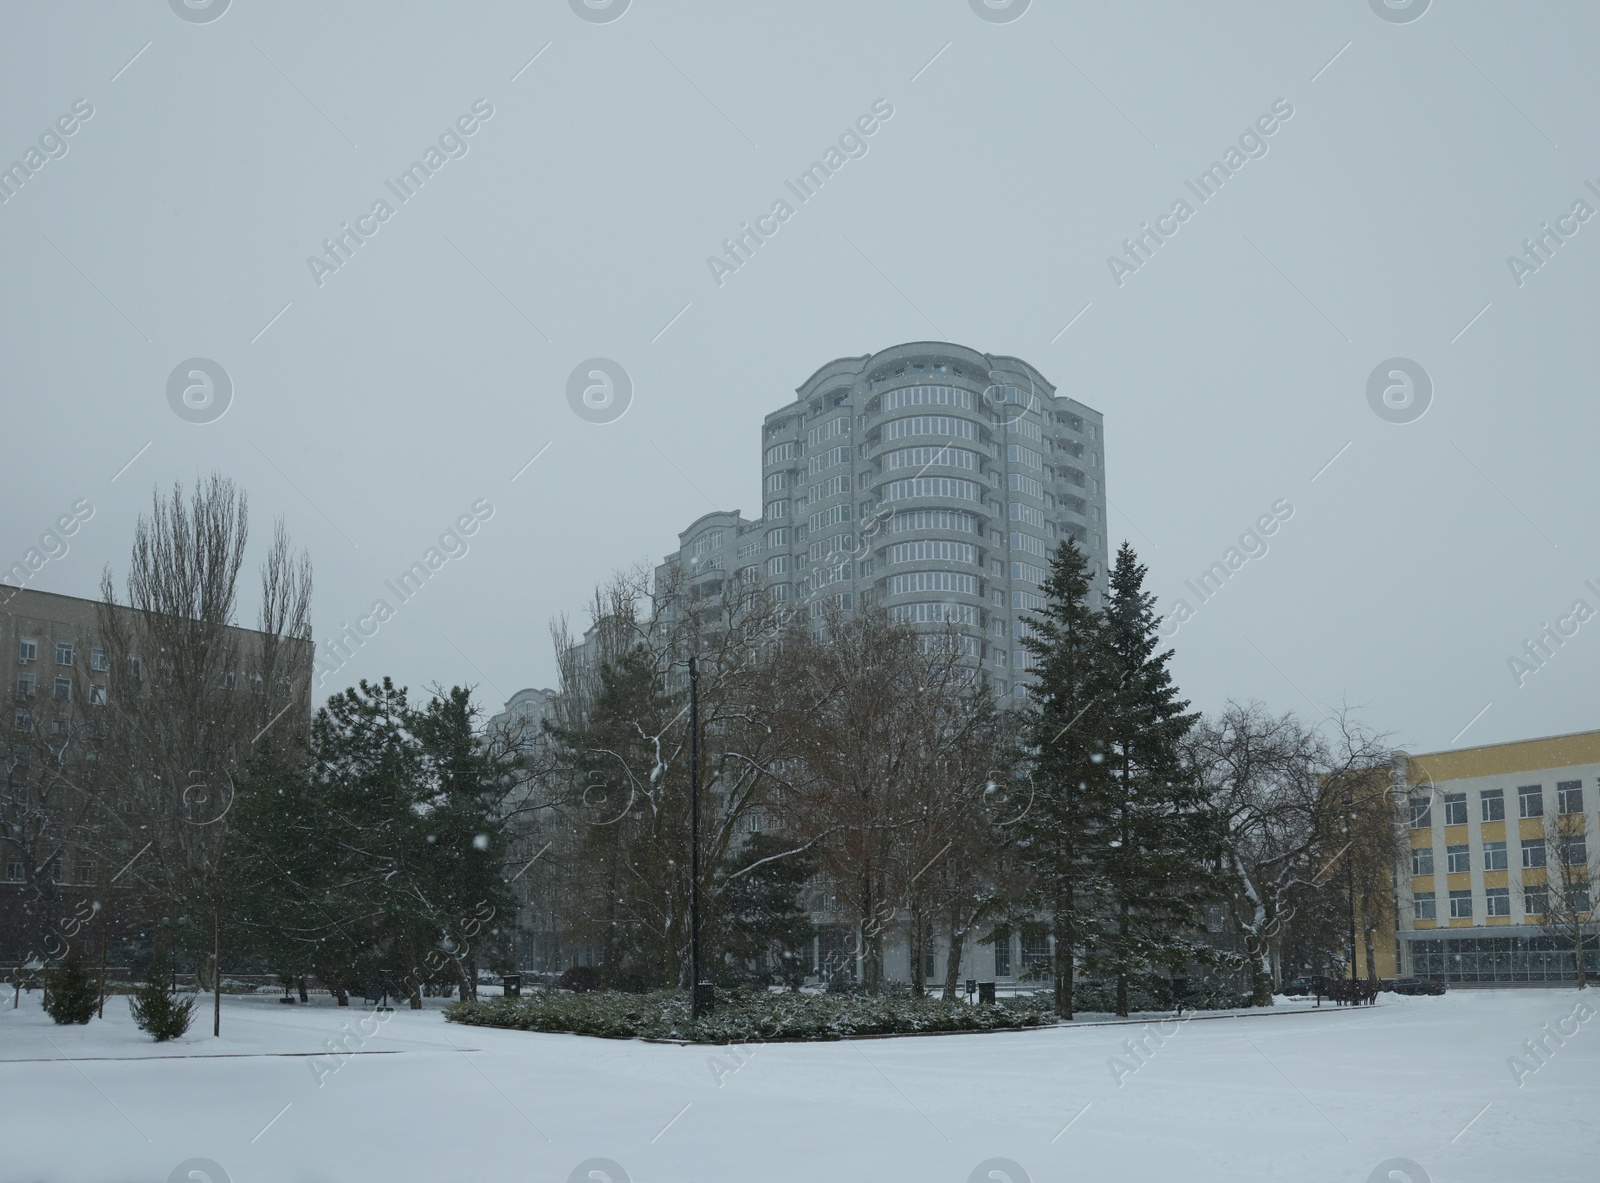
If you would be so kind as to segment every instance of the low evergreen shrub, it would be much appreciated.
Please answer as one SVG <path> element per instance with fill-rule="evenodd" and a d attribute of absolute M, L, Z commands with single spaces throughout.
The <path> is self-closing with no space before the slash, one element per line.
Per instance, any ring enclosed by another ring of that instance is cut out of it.
<path fill-rule="evenodd" d="M 170 969 L 165 959 L 158 956 L 151 961 L 144 984 L 129 999 L 130 1010 L 138 1027 L 159 1042 L 178 1038 L 187 1033 L 192 1021 L 195 1002 L 193 996 L 182 996 L 171 988 Z"/>
<path fill-rule="evenodd" d="M 43 1008 L 56 1024 L 87 1024 L 95 1015 L 99 1002 L 99 988 L 88 962 L 73 948 L 46 981 L 42 1002 Z"/>

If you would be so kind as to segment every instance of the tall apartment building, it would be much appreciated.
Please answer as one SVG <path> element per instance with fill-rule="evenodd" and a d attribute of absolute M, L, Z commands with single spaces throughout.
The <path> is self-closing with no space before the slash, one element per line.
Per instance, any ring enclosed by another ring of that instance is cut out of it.
<path fill-rule="evenodd" d="M 1397 869 L 1397 933 L 1403 973 L 1458 983 L 1555 983 L 1575 980 L 1572 940 L 1545 928 L 1550 881 L 1561 853 L 1600 879 L 1590 843 L 1600 832 L 1600 730 L 1574 734 L 1396 758 L 1396 781 L 1408 788 L 1409 865 Z M 1587 974 L 1600 977 L 1599 937 L 1585 937 Z M 1551 849 L 1550 833 L 1557 833 L 1564 852 Z"/>
<path fill-rule="evenodd" d="M 681 533 L 679 550 L 665 559 L 657 575 L 676 567 L 700 597 L 715 598 L 729 579 L 759 584 L 818 618 L 830 602 L 847 611 L 875 603 L 906 624 L 957 627 L 963 648 L 999 694 L 1021 696 L 1030 677 L 1028 653 L 1019 645 L 1029 611 L 1038 609 L 1050 554 L 1064 537 L 1074 536 L 1090 555 L 1096 592 L 1105 594 L 1108 563 L 1102 413 L 1061 394 L 1028 362 L 944 342 L 915 342 L 825 364 L 797 388 L 795 401 L 767 415 L 762 429 L 762 513 L 752 520 L 733 510 L 705 514 Z"/>

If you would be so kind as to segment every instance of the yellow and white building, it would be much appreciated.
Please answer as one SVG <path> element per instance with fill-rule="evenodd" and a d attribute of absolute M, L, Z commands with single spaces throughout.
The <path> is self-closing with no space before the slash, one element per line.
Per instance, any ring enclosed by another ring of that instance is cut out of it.
<path fill-rule="evenodd" d="M 1546 821 L 1557 816 L 1567 832 L 1583 834 L 1591 845 L 1600 838 L 1600 730 L 1418 755 L 1396 755 L 1396 780 L 1405 782 L 1410 863 L 1397 873 L 1397 934 L 1402 974 L 1457 983 L 1558 983 L 1576 980 L 1571 942 L 1543 929 L 1542 893 L 1554 854 L 1546 849 Z M 1585 936 L 1586 963 L 1589 976 L 1600 975 L 1600 940 Z"/>

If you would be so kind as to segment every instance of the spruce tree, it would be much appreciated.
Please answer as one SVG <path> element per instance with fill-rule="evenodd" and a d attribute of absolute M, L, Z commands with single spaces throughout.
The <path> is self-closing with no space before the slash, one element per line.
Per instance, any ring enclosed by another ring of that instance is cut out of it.
<path fill-rule="evenodd" d="M 1029 689 L 1032 705 L 1025 740 L 1031 760 L 1032 798 L 1017 827 L 1018 854 L 1035 879 L 1031 907 L 1046 914 L 1055 940 L 1053 962 L 1056 1014 L 1072 1018 L 1075 958 L 1097 947 L 1101 928 L 1093 902 L 1102 892 L 1093 853 L 1103 846 L 1109 826 L 1105 730 L 1112 682 L 1105 655 L 1103 614 L 1091 603 L 1090 565 L 1074 540 L 1068 537 L 1055 551 L 1043 590 L 1046 604 L 1019 631 L 1020 644 L 1032 655 L 1037 682 Z"/>
<path fill-rule="evenodd" d="M 145 983 L 129 999 L 130 1010 L 137 1026 L 159 1042 L 179 1038 L 187 1033 L 193 1018 L 194 996 L 182 996 L 171 988 L 170 962 L 159 951 L 153 958 L 147 970 Z"/>
<path fill-rule="evenodd" d="M 74 947 L 67 954 L 47 980 L 42 1001 L 43 1008 L 56 1024 L 86 1024 L 94 1017 L 99 1001 L 98 985 L 89 963 Z"/>
<path fill-rule="evenodd" d="M 1106 659 L 1115 676 L 1104 716 L 1109 828 L 1090 858 L 1105 889 L 1102 920 L 1094 964 L 1115 978 L 1117 1014 L 1128 1015 L 1129 980 L 1162 965 L 1184 965 L 1200 948 L 1190 935 L 1199 926 L 1201 906 L 1215 895 L 1216 824 L 1200 781 L 1184 758 L 1181 743 L 1199 716 L 1188 712 L 1168 669 L 1173 651 L 1162 650 L 1153 596 L 1144 589 L 1146 570 L 1126 541 L 1116 555 L 1100 638 Z"/>

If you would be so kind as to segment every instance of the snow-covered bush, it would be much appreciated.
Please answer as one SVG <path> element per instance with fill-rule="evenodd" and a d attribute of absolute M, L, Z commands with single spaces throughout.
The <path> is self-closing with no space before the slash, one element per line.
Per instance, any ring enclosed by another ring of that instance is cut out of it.
<path fill-rule="evenodd" d="M 712 1017 L 691 1021 L 687 995 L 672 991 L 641 995 L 604 992 L 577 994 L 562 992 L 454 1004 L 445 1011 L 448 1019 L 458 1023 L 534 1031 L 582 1034 L 608 1038 L 659 1038 L 711 1043 L 829 1040 L 862 1035 L 1019 1029 L 1054 1024 L 1053 1011 L 1040 1000 L 1019 999 L 1002 1006 L 976 1006 L 927 998 L 797 993 L 742 992 L 720 999 Z"/>

